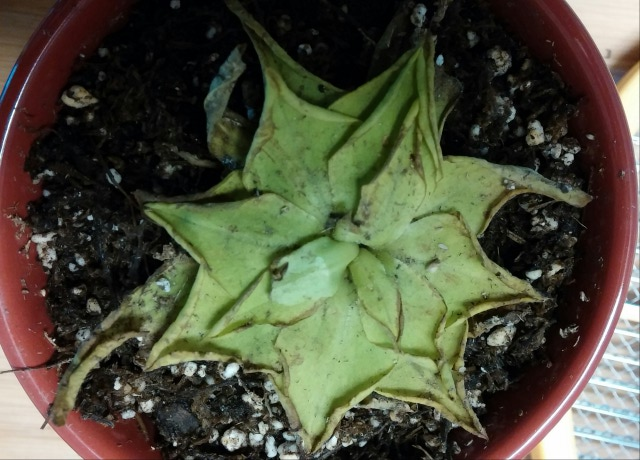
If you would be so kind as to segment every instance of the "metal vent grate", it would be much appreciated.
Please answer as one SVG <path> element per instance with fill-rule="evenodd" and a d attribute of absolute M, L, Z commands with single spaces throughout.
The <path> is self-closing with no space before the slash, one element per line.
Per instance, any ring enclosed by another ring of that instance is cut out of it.
<path fill-rule="evenodd" d="M 618 323 L 615 332 L 602 360 L 586 388 L 572 408 L 576 446 L 580 459 L 601 459 L 605 458 L 626 459 L 640 459 L 640 330 L 639 326 L 640 306 L 640 246 L 637 245 L 631 281 L 622 317 Z M 634 147 L 636 151 L 636 167 L 638 170 L 638 137 L 634 137 Z"/>

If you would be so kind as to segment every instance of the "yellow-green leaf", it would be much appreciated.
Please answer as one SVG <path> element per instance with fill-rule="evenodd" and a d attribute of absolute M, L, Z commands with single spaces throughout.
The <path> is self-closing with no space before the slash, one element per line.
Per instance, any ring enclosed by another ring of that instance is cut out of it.
<path fill-rule="evenodd" d="M 276 194 L 266 194 L 258 197 L 236 202 L 196 204 L 188 203 L 148 203 L 145 207 L 145 213 L 154 221 L 165 228 L 174 239 L 178 242 L 201 264 L 209 268 L 209 275 L 213 278 L 236 299 L 270 264 L 274 256 L 285 249 L 294 247 L 307 238 L 318 233 L 324 225 L 314 217 Z"/>
<path fill-rule="evenodd" d="M 474 234 L 479 235 L 484 231 L 494 216 L 509 199 L 524 193 L 535 193 L 582 208 L 591 201 L 591 197 L 580 189 L 572 189 L 552 181 L 530 169 L 514 166 L 506 166 L 493 164 L 481 159 L 459 156 L 446 156 L 443 165 L 444 176 L 433 193 L 422 204 L 417 216 L 422 216 L 437 212 L 459 212 Z"/>
<path fill-rule="evenodd" d="M 90 371 L 99 366 L 100 362 L 126 341 L 135 337 L 142 337 L 145 342 L 152 344 L 167 326 L 176 310 L 184 303 L 196 273 L 197 265 L 192 259 L 184 255 L 180 255 L 166 263 L 153 274 L 144 285 L 138 288 L 125 298 L 119 309 L 108 315 L 87 341 L 82 344 L 60 381 L 51 412 L 53 422 L 57 425 L 63 425 L 67 414 L 74 406 L 77 395 L 84 380 Z"/>
<path fill-rule="evenodd" d="M 283 305 L 296 305 L 302 303 L 312 303 L 320 299 L 333 296 L 337 291 L 342 280 L 347 266 L 357 256 L 359 249 L 356 244 L 336 241 L 328 237 L 321 237 L 306 244 L 276 261 L 272 267 L 272 272 L 277 272 L 272 277 L 270 300 Z"/>
<path fill-rule="evenodd" d="M 419 139 L 416 128 L 416 117 L 418 113 L 417 102 L 407 115 L 388 157 L 387 162 L 376 177 L 361 188 L 360 197 L 354 216 L 347 215 L 337 223 L 333 236 L 337 240 L 362 244 L 375 248 L 382 246 L 396 239 L 401 235 L 412 220 L 425 197 L 427 180 L 435 180 L 433 176 L 427 178 L 423 177 L 423 170 L 415 152 L 419 149 Z"/>
<path fill-rule="evenodd" d="M 283 356 L 285 387 L 280 390 L 295 411 L 295 417 L 300 423 L 300 430 L 306 450 L 314 451 L 331 435 L 346 411 L 370 394 L 373 388 L 394 365 L 392 352 L 376 346 L 368 340 L 362 328 L 356 294 L 353 286 L 344 278 L 335 296 L 324 301 L 324 305 L 312 316 L 282 330 L 275 343 Z"/>
<path fill-rule="evenodd" d="M 278 44 L 268 33 L 249 13 L 242 5 L 239 0 L 224 0 L 227 6 L 241 21 L 243 26 L 251 39 L 260 59 L 263 70 L 272 69 L 282 76 L 283 81 L 297 96 L 310 103 L 326 107 L 344 93 L 343 91 L 307 71 L 304 67 L 294 61 Z"/>

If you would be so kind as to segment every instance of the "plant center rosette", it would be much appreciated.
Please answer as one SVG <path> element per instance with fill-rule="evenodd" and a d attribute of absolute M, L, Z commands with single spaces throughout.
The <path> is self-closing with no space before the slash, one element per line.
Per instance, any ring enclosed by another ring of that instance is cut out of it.
<path fill-rule="evenodd" d="M 53 422 L 62 425 L 87 374 L 117 347 L 133 337 L 141 338 L 148 370 L 195 360 L 238 361 L 246 372 L 264 372 L 273 382 L 293 428 L 297 428 L 307 451 L 315 451 L 331 436 L 344 414 L 374 392 L 398 400 L 432 406 L 452 422 L 481 437 L 487 435 L 465 397 L 463 357 L 470 317 L 488 310 L 523 302 L 541 302 L 545 299 L 529 285 L 488 259 L 477 240 L 498 210 L 509 199 L 521 193 L 536 193 L 580 207 L 591 201 L 587 193 L 550 181 L 530 169 L 492 164 L 476 158 L 443 155 L 439 143 L 445 119 L 460 92 L 459 84 L 434 64 L 434 39 L 426 31 L 417 45 L 383 73 L 348 93 L 313 75 L 294 62 L 236 0 L 227 0 L 228 7 L 240 18 L 260 58 L 265 84 L 265 101 L 258 129 L 252 134 L 227 107 L 231 91 L 244 69 L 241 45 L 233 51 L 213 81 L 206 102 L 209 151 L 219 159 L 245 163 L 207 193 L 169 199 L 142 197 L 144 214 L 163 227 L 188 252 L 166 263 L 142 286 L 131 293 L 82 346 L 61 380 L 52 410 Z"/>

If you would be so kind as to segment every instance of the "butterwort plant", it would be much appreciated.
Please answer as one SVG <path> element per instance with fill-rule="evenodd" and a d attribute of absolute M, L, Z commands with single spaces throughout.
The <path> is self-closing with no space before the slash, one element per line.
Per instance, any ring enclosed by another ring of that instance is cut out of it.
<path fill-rule="evenodd" d="M 250 136 L 227 108 L 230 93 L 244 69 L 241 45 L 233 51 L 213 81 L 206 102 L 209 150 L 218 158 L 241 161 L 244 168 L 232 172 L 211 190 L 196 195 L 165 200 L 145 198 L 142 212 L 165 229 L 186 252 L 165 263 L 145 284 L 132 292 L 81 347 L 61 380 L 52 410 L 53 422 L 62 425 L 88 372 L 126 340 L 136 337 L 144 342 L 147 371 L 194 360 L 237 361 L 248 372 L 262 372 L 273 382 L 292 427 L 299 430 L 305 450 L 314 452 L 330 437 L 346 412 L 373 393 L 435 408 L 450 421 L 483 438 L 486 433 L 465 397 L 463 356 L 471 316 L 513 304 L 545 301 L 533 287 L 488 259 L 478 240 L 504 202 L 519 194 L 535 193 L 582 208 L 592 199 L 585 192 L 550 181 L 528 168 L 498 165 L 466 156 L 443 156 L 440 139 L 445 119 L 462 89 L 434 63 L 434 39 L 426 31 L 417 45 L 381 74 L 352 91 L 340 90 L 297 65 L 236 0 L 225 0 L 229 8 L 240 18 L 260 59 L 265 84 L 264 105 L 257 130 Z"/>

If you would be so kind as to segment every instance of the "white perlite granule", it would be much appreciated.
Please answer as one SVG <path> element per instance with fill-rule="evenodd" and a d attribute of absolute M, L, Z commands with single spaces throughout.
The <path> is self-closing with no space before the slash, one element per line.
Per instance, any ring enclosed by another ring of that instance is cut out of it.
<path fill-rule="evenodd" d="M 247 437 L 246 433 L 236 428 L 230 428 L 222 434 L 221 443 L 226 449 L 231 452 L 235 451 L 247 445 Z"/>
<path fill-rule="evenodd" d="M 265 443 L 265 452 L 268 458 L 273 458 L 277 456 L 278 455 L 278 451 L 276 445 L 275 438 L 272 436 L 268 436 Z"/>
<path fill-rule="evenodd" d="M 49 243 L 53 242 L 56 235 L 55 231 L 44 234 L 33 234 L 30 241 L 35 244 L 37 253 L 43 267 L 49 269 L 53 268 L 53 264 L 57 259 L 57 254 L 55 249 L 49 246 Z"/>
<path fill-rule="evenodd" d="M 226 380 L 227 380 L 233 377 L 239 372 L 240 368 L 239 364 L 234 362 L 232 362 L 227 365 L 221 374 L 221 377 Z"/>
<path fill-rule="evenodd" d="M 423 27 L 425 20 L 426 20 L 427 8 L 423 3 L 419 3 L 414 6 L 410 19 L 412 24 L 417 27 Z"/>
<path fill-rule="evenodd" d="M 506 74 L 512 64 L 512 59 L 509 53 L 498 46 L 496 46 L 488 51 L 487 56 L 493 61 L 494 67 L 494 76 L 500 76 Z"/>
<path fill-rule="evenodd" d="M 544 143 L 545 139 L 545 135 L 543 127 L 538 120 L 532 120 L 528 125 L 528 132 L 525 139 L 528 146 L 535 146 Z"/>
<path fill-rule="evenodd" d="M 494 347 L 500 347 L 508 345 L 514 337 L 517 328 L 513 325 L 508 324 L 508 325 L 499 327 L 492 331 L 487 338 L 487 345 Z"/>

